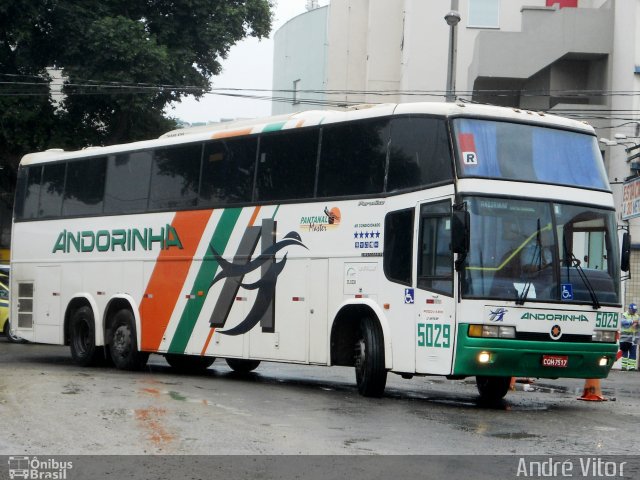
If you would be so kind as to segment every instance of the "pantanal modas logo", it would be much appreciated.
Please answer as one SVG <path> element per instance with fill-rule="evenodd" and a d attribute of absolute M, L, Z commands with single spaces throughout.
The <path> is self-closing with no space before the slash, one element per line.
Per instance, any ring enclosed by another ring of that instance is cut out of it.
<path fill-rule="evenodd" d="M 338 207 L 329 208 L 325 206 L 323 214 L 324 215 L 306 216 L 301 217 L 300 222 L 300 229 L 312 232 L 319 232 L 326 231 L 337 228 L 341 222 L 341 213 Z"/>

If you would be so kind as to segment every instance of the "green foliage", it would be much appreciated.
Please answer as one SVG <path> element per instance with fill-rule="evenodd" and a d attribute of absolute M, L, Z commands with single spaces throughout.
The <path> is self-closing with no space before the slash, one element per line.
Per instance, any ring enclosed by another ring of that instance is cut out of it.
<path fill-rule="evenodd" d="M 25 153 L 51 148 L 77 149 L 90 145 L 105 145 L 155 137 L 175 126 L 175 122 L 162 114 L 167 103 L 191 94 L 201 96 L 208 87 L 210 78 L 220 73 L 220 60 L 226 57 L 231 46 L 246 36 L 264 37 L 270 33 L 272 0 L 13 0 L 0 2 L 0 165 L 0 175 L 5 177 L 16 169 L 18 161 Z M 60 70 L 65 80 L 63 100 L 56 105 L 49 91 L 50 67 Z"/>

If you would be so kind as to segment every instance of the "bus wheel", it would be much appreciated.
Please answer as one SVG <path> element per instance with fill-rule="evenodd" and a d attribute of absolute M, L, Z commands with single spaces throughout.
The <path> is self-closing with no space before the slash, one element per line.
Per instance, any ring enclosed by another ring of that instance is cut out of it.
<path fill-rule="evenodd" d="M 510 386 L 511 377 L 493 376 L 476 376 L 476 383 L 481 399 L 489 401 L 500 401 L 507 393 Z"/>
<path fill-rule="evenodd" d="M 116 368 L 124 370 L 140 370 L 145 366 L 150 354 L 138 351 L 135 327 L 133 315 L 128 309 L 122 309 L 116 313 L 113 320 L 112 331 L 109 348 L 110 355 Z"/>
<path fill-rule="evenodd" d="M 371 397 L 381 397 L 384 391 L 386 383 L 387 373 L 385 365 L 383 335 L 380 326 L 376 321 L 369 317 L 365 317 L 361 321 L 359 334 L 355 346 L 355 366 L 356 380 L 359 393 L 364 396 Z"/>
<path fill-rule="evenodd" d="M 88 306 L 84 306 L 79 308 L 72 314 L 69 326 L 70 348 L 73 361 L 80 366 L 92 366 L 97 365 L 104 354 L 102 348 L 95 345 L 95 323 L 92 309 Z"/>
<path fill-rule="evenodd" d="M 165 358 L 168 364 L 174 369 L 181 372 L 200 372 L 204 371 L 214 363 L 216 357 L 209 357 L 193 355 L 169 354 L 165 354 Z"/>
<path fill-rule="evenodd" d="M 4 328 L 4 332 L 3 332 L 6 337 L 8 342 L 11 343 L 27 343 L 27 341 L 16 335 L 12 333 L 9 320 L 6 320 Z"/>
<path fill-rule="evenodd" d="M 262 363 L 258 360 L 239 359 L 233 358 L 226 358 L 226 362 L 233 371 L 241 374 L 245 374 L 250 372 L 254 370 Z"/>

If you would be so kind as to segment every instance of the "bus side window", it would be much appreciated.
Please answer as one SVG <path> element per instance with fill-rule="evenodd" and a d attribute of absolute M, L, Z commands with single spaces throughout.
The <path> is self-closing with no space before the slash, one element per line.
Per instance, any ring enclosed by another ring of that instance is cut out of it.
<path fill-rule="evenodd" d="M 384 233 L 384 242 L 383 265 L 385 275 L 390 281 L 400 283 L 409 286 L 412 284 L 412 262 L 413 242 L 414 208 L 387 213 L 385 218 Z"/>
<path fill-rule="evenodd" d="M 205 143 L 200 188 L 199 206 L 211 207 L 223 205 L 252 202 L 252 194 L 254 174 L 256 160 L 257 136 L 247 138 L 220 140 L 216 140 Z"/>
<path fill-rule="evenodd" d="M 34 219 L 38 217 L 38 210 L 42 172 L 42 165 L 19 168 L 15 203 L 15 214 L 17 220 L 28 219 Z"/>
<path fill-rule="evenodd" d="M 87 159 L 76 161 L 70 161 L 67 166 L 67 171 L 62 209 L 62 216 L 69 216 L 93 214 L 103 214 L 103 209 L 104 195 L 107 161 L 107 157 L 98 157 L 96 158 Z"/>
<path fill-rule="evenodd" d="M 449 146 L 447 129 L 445 121 L 441 119 L 413 117 L 402 117 L 391 120 L 391 134 L 388 177 L 386 189 L 389 192 L 453 181 L 453 163 Z"/>
<path fill-rule="evenodd" d="M 418 288 L 443 293 L 452 297 L 453 291 L 453 255 L 450 248 L 451 242 L 451 231 L 450 202 L 442 202 L 434 204 L 421 206 L 421 212 L 419 236 L 418 265 Z"/>
<path fill-rule="evenodd" d="M 40 194 L 38 218 L 59 217 L 61 213 L 63 198 L 63 192 L 65 180 L 65 175 L 67 163 L 58 163 L 56 164 L 45 164 L 43 168 L 43 174 Z"/>
<path fill-rule="evenodd" d="M 107 169 L 107 178 L 105 190 L 105 200 L 104 213 L 128 213 L 141 212 L 146 211 L 149 191 L 149 179 L 151 171 L 152 151 L 148 150 L 110 156 Z"/>
<path fill-rule="evenodd" d="M 200 179 L 202 144 L 197 143 L 174 147 L 161 147 L 154 151 L 149 204 L 149 210 L 164 209 L 173 209 L 180 210 L 195 206 L 197 201 Z"/>
<path fill-rule="evenodd" d="M 318 147 L 319 129 L 302 129 L 261 135 L 260 150 L 256 186 L 256 199 L 264 201 L 294 199 L 312 198 L 314 194 L 314 186 Z"/>
<path fill-rule="evenodd" d="M 317 197 L 327 197 L 374 194 L 383 192 L 388 138 L 388 119 L 375 119 L 343 124 L 330 124 L 323 127 L 321 151 L 318 178 Z"/>

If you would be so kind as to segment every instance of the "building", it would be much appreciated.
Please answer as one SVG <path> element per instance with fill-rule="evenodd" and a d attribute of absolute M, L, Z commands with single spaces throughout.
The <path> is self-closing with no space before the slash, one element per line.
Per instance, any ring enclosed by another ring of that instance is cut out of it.
<path fill-rule="evenodd" d="M 431 101 L 444 101 L 446 87 L 450 29 L 443 17 L 452 9 L 460 12 L 461 20 L 456 29 L 457 56 L 455 80 L 457 99 L 548 112 L 586 120 L 596 128 L 617 204 L 621 205 L 624 180 L 637 172 L 630 169 L 625 149 L 640 142 L 640 0 L 331 0 L 330 5 L 310 10 L 287 22 L 274 36 L 274 89 L 279 99 L 273 103 L 273 113 L 278 114 L 312 108 L 368 103 Z M 628 224 L 637 244 L 632 256 L 631 282 L 627 282 L 627 299 L 640 300 L 640 219 L 625 220 L 619 215 L 621 227 Z"/>

